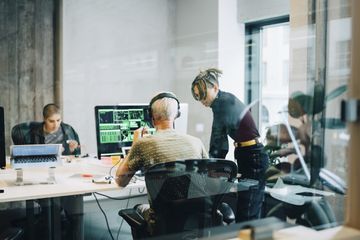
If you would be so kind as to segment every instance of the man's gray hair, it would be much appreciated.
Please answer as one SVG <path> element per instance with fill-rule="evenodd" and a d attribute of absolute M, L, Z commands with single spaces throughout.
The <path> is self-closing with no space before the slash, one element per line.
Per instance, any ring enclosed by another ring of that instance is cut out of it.
<path fill-rule="evenodd" d="M 178 104 L 176 100 L 172 98 L 165 97 L 160 99 L 159 99 L 154 102 L 151 107 L 152 109 L 152 114 L 154 119 L 158 121 L 173 120 L 177 117 L 178 111 Z"/>

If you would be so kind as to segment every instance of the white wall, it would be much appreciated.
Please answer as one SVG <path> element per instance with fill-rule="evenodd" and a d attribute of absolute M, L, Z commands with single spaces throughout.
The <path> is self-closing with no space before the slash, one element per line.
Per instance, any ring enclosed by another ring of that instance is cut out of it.
<path fill-rule="evenodd" d="M 220 82 L 220 89 L 231 92 L 237 96 L 244 103 L 245 87 L 245 23 L 255 21 L 281 16 L 289 14 L 289 0 L 277 0 L 273 1 L 261 0 L 254 0 L 250 1 L 242 0 L 228 0 L 224 1 L 219 1 L 219 68 L 223 70 L 223 75 Z M 233 158 L 233 140 L 229 139 L 230 150 L 227 156 L 228 160 Z"/>
<path fill-rule="evenodd" d="M 173 38 L 174 24 L 174 2 L 166 0 L 153 0 L 149 1 L 131 0 L 110 0 L 106 1 L 88 0 L 64 1 L 63 32 L 63 48 L 64 52 L 63 67 L 63 75 L 64 121 L 72 125 L 79 133 L 82 145 L 86 147 L 85 152 L 96 153 L 96 144 L 94 106 L 102 104 L 135 103 L 147 103 L 154 94 L 161 90 L 173 90 L 174 78 Z"/>
<path fill-rule="evenodd" d="M 109 0 L 105 1 L 89 0 L 64 1 L 63 31 L 64 57 L 63 67 L 64 89 L 64 121 L 70 123 L 78 132 L 86 151 L 92 153 L 96 153 L 96 144 L 94 118 L 94 105 L 136 102 L 145 104 L 157 91 L 170 90 L 177 94 L 181 102 L 189 102 L 189 112 L 188 133 L 201 138 L 207 148 L 211 131 L 212 113 L 210 108 L 205 108 L 193 99 L 190 90 L 191 83 L 200 70 L 210 67 L 220 67 L 224 72 L 221 86 L 224 90 L 232 92 L 242 100 L 244 95 L 244 22 L 288 13 L 288 0 L 274 1 L 260 0 L 253 1 L 233 0 L 220 1 L 216 0 Z M 266 9 L 261 16 L 258 10 L 253 11 L 255 6 L 262 6 Z"/>
<path fill-rule="evenodd" d="M 203 141 L 204 145 L 208 148 L 212 123 L 212 112 L 210 108 L 206 108 L 194 100 L 191 93 L 191 84 L 196 75 L 198 74 L 200 69 L 205 69 L 209 67 L 218 67 L 218 0 L 176 0 L 176 20 L 175 43 L 176 47 L 175 51 L 176 61 L 176 75 L 175 90 L 178 94 L 181 100 L 189 103 L 189 114 L 188 133 L 197 136 Z"/>
<path fill-rule="evenodd" d="M 244 23 L 252 21 L 256 21 L 281 16 L 288 15 L 290 11 L 290 0 L 250 0 L 252 1 L 246 0 L 238 0 L 238 16 L 240 23 Z M 298 2 L 303 1 L 301 0 Z"/>

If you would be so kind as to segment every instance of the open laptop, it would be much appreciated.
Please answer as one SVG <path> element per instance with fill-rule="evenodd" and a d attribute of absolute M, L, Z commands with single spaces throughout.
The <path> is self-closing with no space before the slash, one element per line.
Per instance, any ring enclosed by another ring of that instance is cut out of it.
<path fill-rule="evenodd" d="M 45 167 L 43 168 L 55 167 L 61 164 L 61 160 L 62 144 L 34 144 L 32 145 L 12 145 L 10 148 L 10 161 L 12 168 L 16 169 L 20 169 L 34 167 Z"/>

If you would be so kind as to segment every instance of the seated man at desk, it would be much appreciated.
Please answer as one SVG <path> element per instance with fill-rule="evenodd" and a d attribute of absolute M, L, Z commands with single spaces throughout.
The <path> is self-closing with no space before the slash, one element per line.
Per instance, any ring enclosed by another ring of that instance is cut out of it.
<path fill-rule="evenodd" d="M 116 181 L 119 186 L 125 187 L 136 172 L 141 169 L 147 169 L 152 165 L 158 163 L 178 160 L 181 159 L 195 158 L 199 159 L 204 158 L 208 158 L 208 155 L 201 140 L 192 136 L 177 133 L 174 128 L 174 121 L 180 114 L 179 101 L 173 93 L 167 92 L 162 92 L 151 99 L 149 106 L 153 124 L 156 129 L 155 135 L 143 136 L 147 129 L 141 128 L 135 131 L 132 147 L 129 153 L 117 169 L 116 176 Z M 151 226 L 154 222 L 149 204 L 139 205 L 138 209 L 148 223 L 150 233 L 151 231 Z"/>
<path fill-rule="evenodd" d="M 32 122 L 29 124 L 20 124 L 14 127 L 12 136 L 15 144 L 19 144 L 15 141 L 19 141 L 23 144 L 62 144 L 63 148 L 63 155 L 80 155 L 80 143 L 78 135 L 74 129 L 69 125 L 63 122 L 61 118 L 61 112 L 60 108 L 55 104 L 51 103 L 46 105 L 43 109 L 43 122 Z M 29 136 L 24 136 L 25 129 L 20 128 L 30 128 L 30 132 Z"/>

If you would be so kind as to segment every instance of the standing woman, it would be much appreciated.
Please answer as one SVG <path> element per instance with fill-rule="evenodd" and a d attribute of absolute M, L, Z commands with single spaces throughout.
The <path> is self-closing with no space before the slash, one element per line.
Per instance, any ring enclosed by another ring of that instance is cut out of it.
<path fill-rule="evenodd" d="M 31 127 L 31 140 L 32 144 L 62 144 L 63 148 L 63 155 L 80 155 L 80 143 L 78 135 L 74 129 L 69 125 L 63 122 L 61 116 L 61 109 L 55 104 L 51 103 L 46 105 L 43 109 L 43 120 L 42 124 L 34 125 L 36 126 Z"/>
<path fill-rule="evenodd" d="M 233 139 L 235 148 L 234 155 L 238 165 L 238 171 L 241 175 L 241 178 L 248 178 L 260 181 L 257 189 L 239 193 L 236 214 L 236 222 L 244 221 L 259 218 L 261 213 L 261 209 L 264 196 L 265 181 L 264 177 L 268 164 L 268 155 L 264 152 L 263 147 L 259 140 L 260 135 L 250 112 L 240 100 L 232 94 L 220 90 L 218 79 L 223 72 L 215 68 L 211 68 L 199 73 L 193 81 L 191 89 L 194 99 L 201 102 L 206 107 L 210 107 L 213 112 L 213 120 L 209 152 L 209 156 L 215 158 L 225 158 L 229 150 L 228 141 L 228 135 Z"/>

